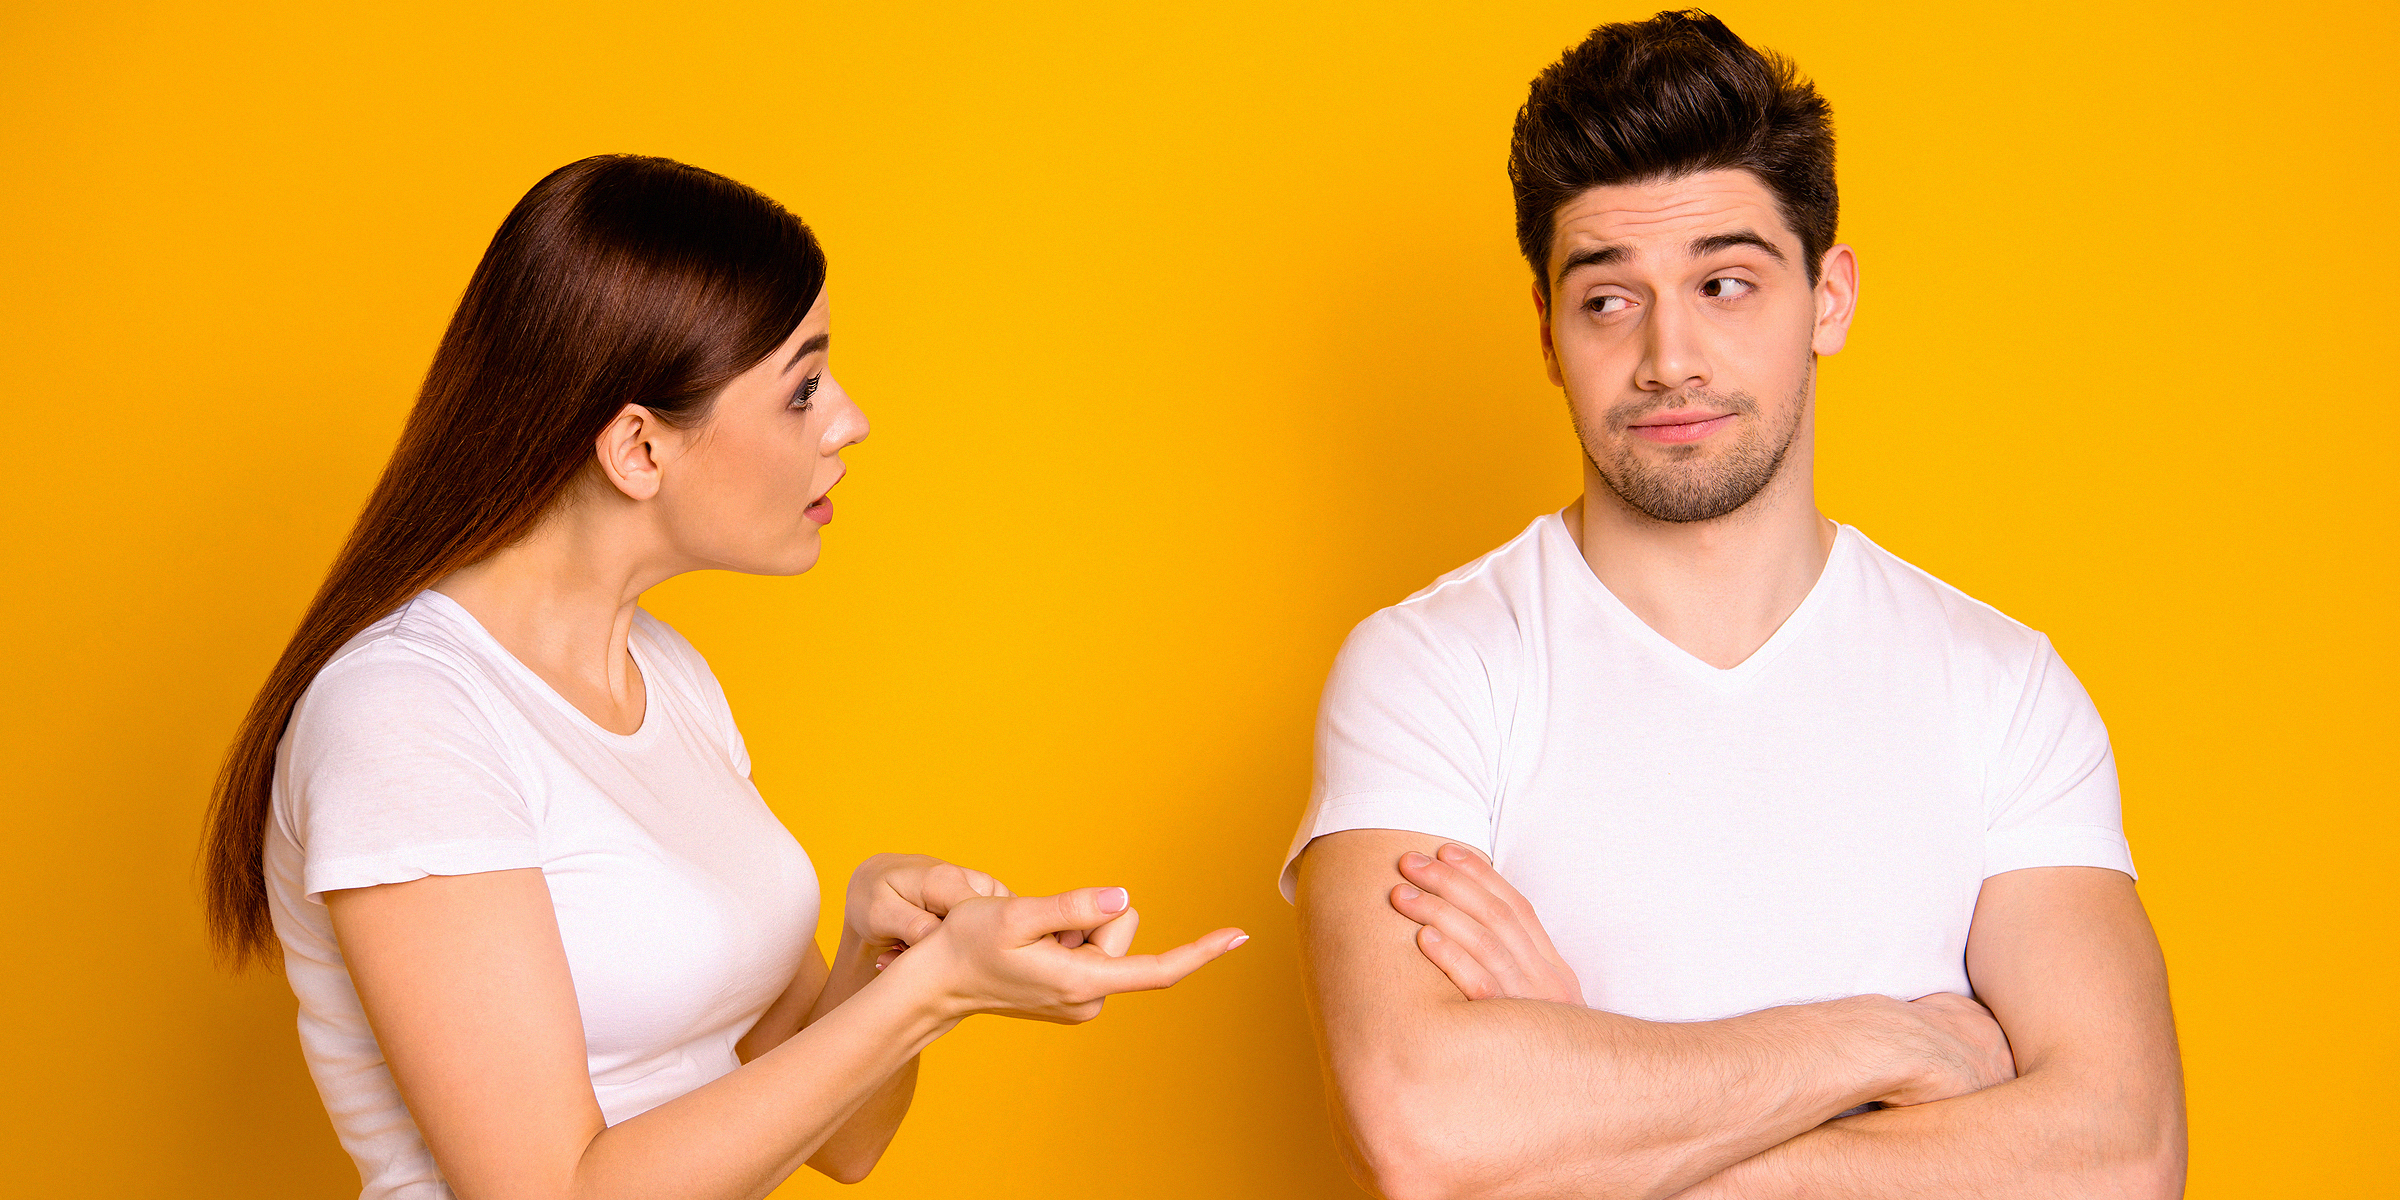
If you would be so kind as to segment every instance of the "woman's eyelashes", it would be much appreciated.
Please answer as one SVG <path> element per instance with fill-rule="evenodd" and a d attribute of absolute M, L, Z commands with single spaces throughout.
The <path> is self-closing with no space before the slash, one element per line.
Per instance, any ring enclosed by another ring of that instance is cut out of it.
<path fill-rule="evenodd" d="M 820 386 L 823 377 L 819 375 L 806 378 L 795 392 L 791 407 L 794 411 L 807 412 L 812 406 L 812 398 Z"/>

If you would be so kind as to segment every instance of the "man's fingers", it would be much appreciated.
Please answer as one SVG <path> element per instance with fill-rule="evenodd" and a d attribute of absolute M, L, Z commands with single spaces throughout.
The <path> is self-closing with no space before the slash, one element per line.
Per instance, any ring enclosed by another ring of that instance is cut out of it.
<path fill-rule="evenodd" d="M 1455 863 L 1412 854 L 1403 856 L 1399 864 L 1404 880 L 1465 912 L 1492 937 L 1502 941 L 1513 956 L 1530 961 L 1541 957 L 1542 944 L 1527 930 L 1518 910 L 1485 887 L 1484 880 L 1463 870 Z M 1452 846 L 1443 849 L 1463 853 Z"/>
<path fill-rule="evenodd" d="M 1110 957 L 1122 957 L 1129 951 L 1139 924 L 1139 913 L 1137 909 L 1129 907 L 1120 914 L 1091 932 L 1088 938 L 1089 943 Z"/>
<path fill-rule="evenodd" d="M 1544 957 L 1563 968 L 1565 964 L 1530 902 L 1489 861 L 1470 849 L 1456 843 L 1448 843 L 1437 850 L 1436 857 L 1476 882 L 1514 912 L 1527 938 Z"/>
<path fill-rule="evenodd" d="M 1455 942 L 1443 937 L 1436 927 L 1428 925 L 1419 929 L 1416 939 L 1420 952 L 1443 972 L 1465 997 L 1471 1000 L 1491 998 L 1500 994 L 1496 981 L 1474 958 Z"/>
<path fill-rule="evenodd" d="M 1398 873 L 1409 882 L 1457 905 L 1503 943 L 1529 971 L 1539 962 L 1565 968 L 1530 905 L 1495 870 L 1455 841 L 1429 859 L 1425 854 L 1401 854 Z"/>
<path fill-rule="evenodd" d="M 1471 914 L 1448 902 L 1445 898 L 1404 883 L 1395 886 L 1390 896 L 1394 909 L 1423 926 L 1440 930 L 1444 940 L 1475 960 L 1492 981 L 1499 995 L 1525 995 L 1533 992 L 1526 965 L 1519 959 L 1518 950 Z"/>
<path fill-rule="evenodd" d="M 1490 895 L 1495 901 L 1509 909 L 1521 923 L 1539 932 L 1539 921 L 1530 903 L 1489 861 L 1473 850 L 1457 843 L 1444 843 L 1433 857 Z"/>
<path fill-rule="evenodd" d="M 1050 896 L 1016 898 L 1003 902 L 1008 905 L 1007 922 L 1011 931 L 1029 942 L 1052 933 L 1094 930 L 1129 907 L 1129 893 L 1122 887 L 1105 888 L 1085 888 Z"/>
<path fill-rule="evenodd" d="M 1499 878 L 1491 873 L 1473 873 L 1453 862 L 1410 853 L 1400 860 L 1400 873 L 1413 884 L 1465 910 L 1496 931 L 1521 924 L 1519 912 L 1492 889 L 1488 882 Z"/>
<path fill-rule="evenodd" d="M 1093 958 L 1086 960 L 1087 977 L 1101 995 L 1168 988 L 1250 938 L 1238 928 L 1225 928 L 1213 932 L 1193 942 L 1156 955 Z"/>

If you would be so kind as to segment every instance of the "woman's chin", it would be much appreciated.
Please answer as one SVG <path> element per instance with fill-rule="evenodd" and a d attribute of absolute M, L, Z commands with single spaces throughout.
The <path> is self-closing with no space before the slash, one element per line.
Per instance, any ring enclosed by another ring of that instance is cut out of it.
<path fill-rule="evenodd" d="M 822 550 L 822 543 L 817 537 L 811 536 L 804 547 L 796 547 L 784 557 L 782 561 L 775 569 L 761 573 L 782 576 L 795 576 L 807 572 L 817 564 Z"/>

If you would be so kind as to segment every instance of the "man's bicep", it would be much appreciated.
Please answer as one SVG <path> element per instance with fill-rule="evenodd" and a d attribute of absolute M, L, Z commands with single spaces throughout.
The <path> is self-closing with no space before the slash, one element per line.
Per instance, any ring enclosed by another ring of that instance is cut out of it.
<path fill-rule="evenodd" d="M 1992 876 L 1982 886 L 1967 947 L 1968 971 L 1978 999 L 1991 1009 L 2008 1036 L 2020 1075 L 2055 1072 L 2113 1081 L 2136 1103 L 2180 1107 L 2180 1072 L 2162 954 L 2130 876 L 2103 867 L 2033 867 Z"/>
<path fill-rule="evenodd" d="M 1417 924 L 1391 906 L 1391 890 L 1403 882 L 1396 863 L 1410 850 L 1431 855 L 1448 840 L 1431 834 L 1389 829 L 1355 829 L 1323 835 L 1311 841 L 1298 860 L 1297 903 L 1303 953 L 1303 969 L 1312 1015 L 1338 1070 L 1343 1056 L 1381 1037 L 1403 1036 L 1389 1022 L 1427 1004 L 1465 1000 L 1447 978 L 1416 947 Z"/>

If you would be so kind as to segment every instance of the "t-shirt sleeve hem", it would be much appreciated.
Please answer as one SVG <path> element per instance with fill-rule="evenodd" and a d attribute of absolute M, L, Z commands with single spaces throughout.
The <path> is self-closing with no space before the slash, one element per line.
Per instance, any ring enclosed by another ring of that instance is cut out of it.
<path fill-rule="evenodd" d="M 432 875 L 460 875 L 543 866 L 541 858 L 532 846 L 518 842 L 496 841 L 463 841 L 412 847 L 380 855 L 308 862 L 302 875 L 306 901 L 321 904 L 323 893 L 330 891 L 410 881 Z"/>
<path fill-rule="evenodd" d="M 1288 850 L 1279 879 L 1279 889 L 1286 902 L 1296 902 L 1297 862 L 1302 852 L 1316 837 L 1357 829 L 1398 829 L 1455 841 L 1491 857 L 1491 823 L 1479 814 L 1461 812 L 1457 797 L 1405 792 L 1366 792 L 1328 799 L 1317 805 Z"/>
<path fill-rule="evenodd" d="M 1984 878 L 2015 870 L 2051 866 L 2090 866 L 2116 870 L 2137 878 L 2126 839 L 2119 830 L 2103 826 L 2077 825 L 2048 825 L 1995 832 L 1987 835 Z"/>

